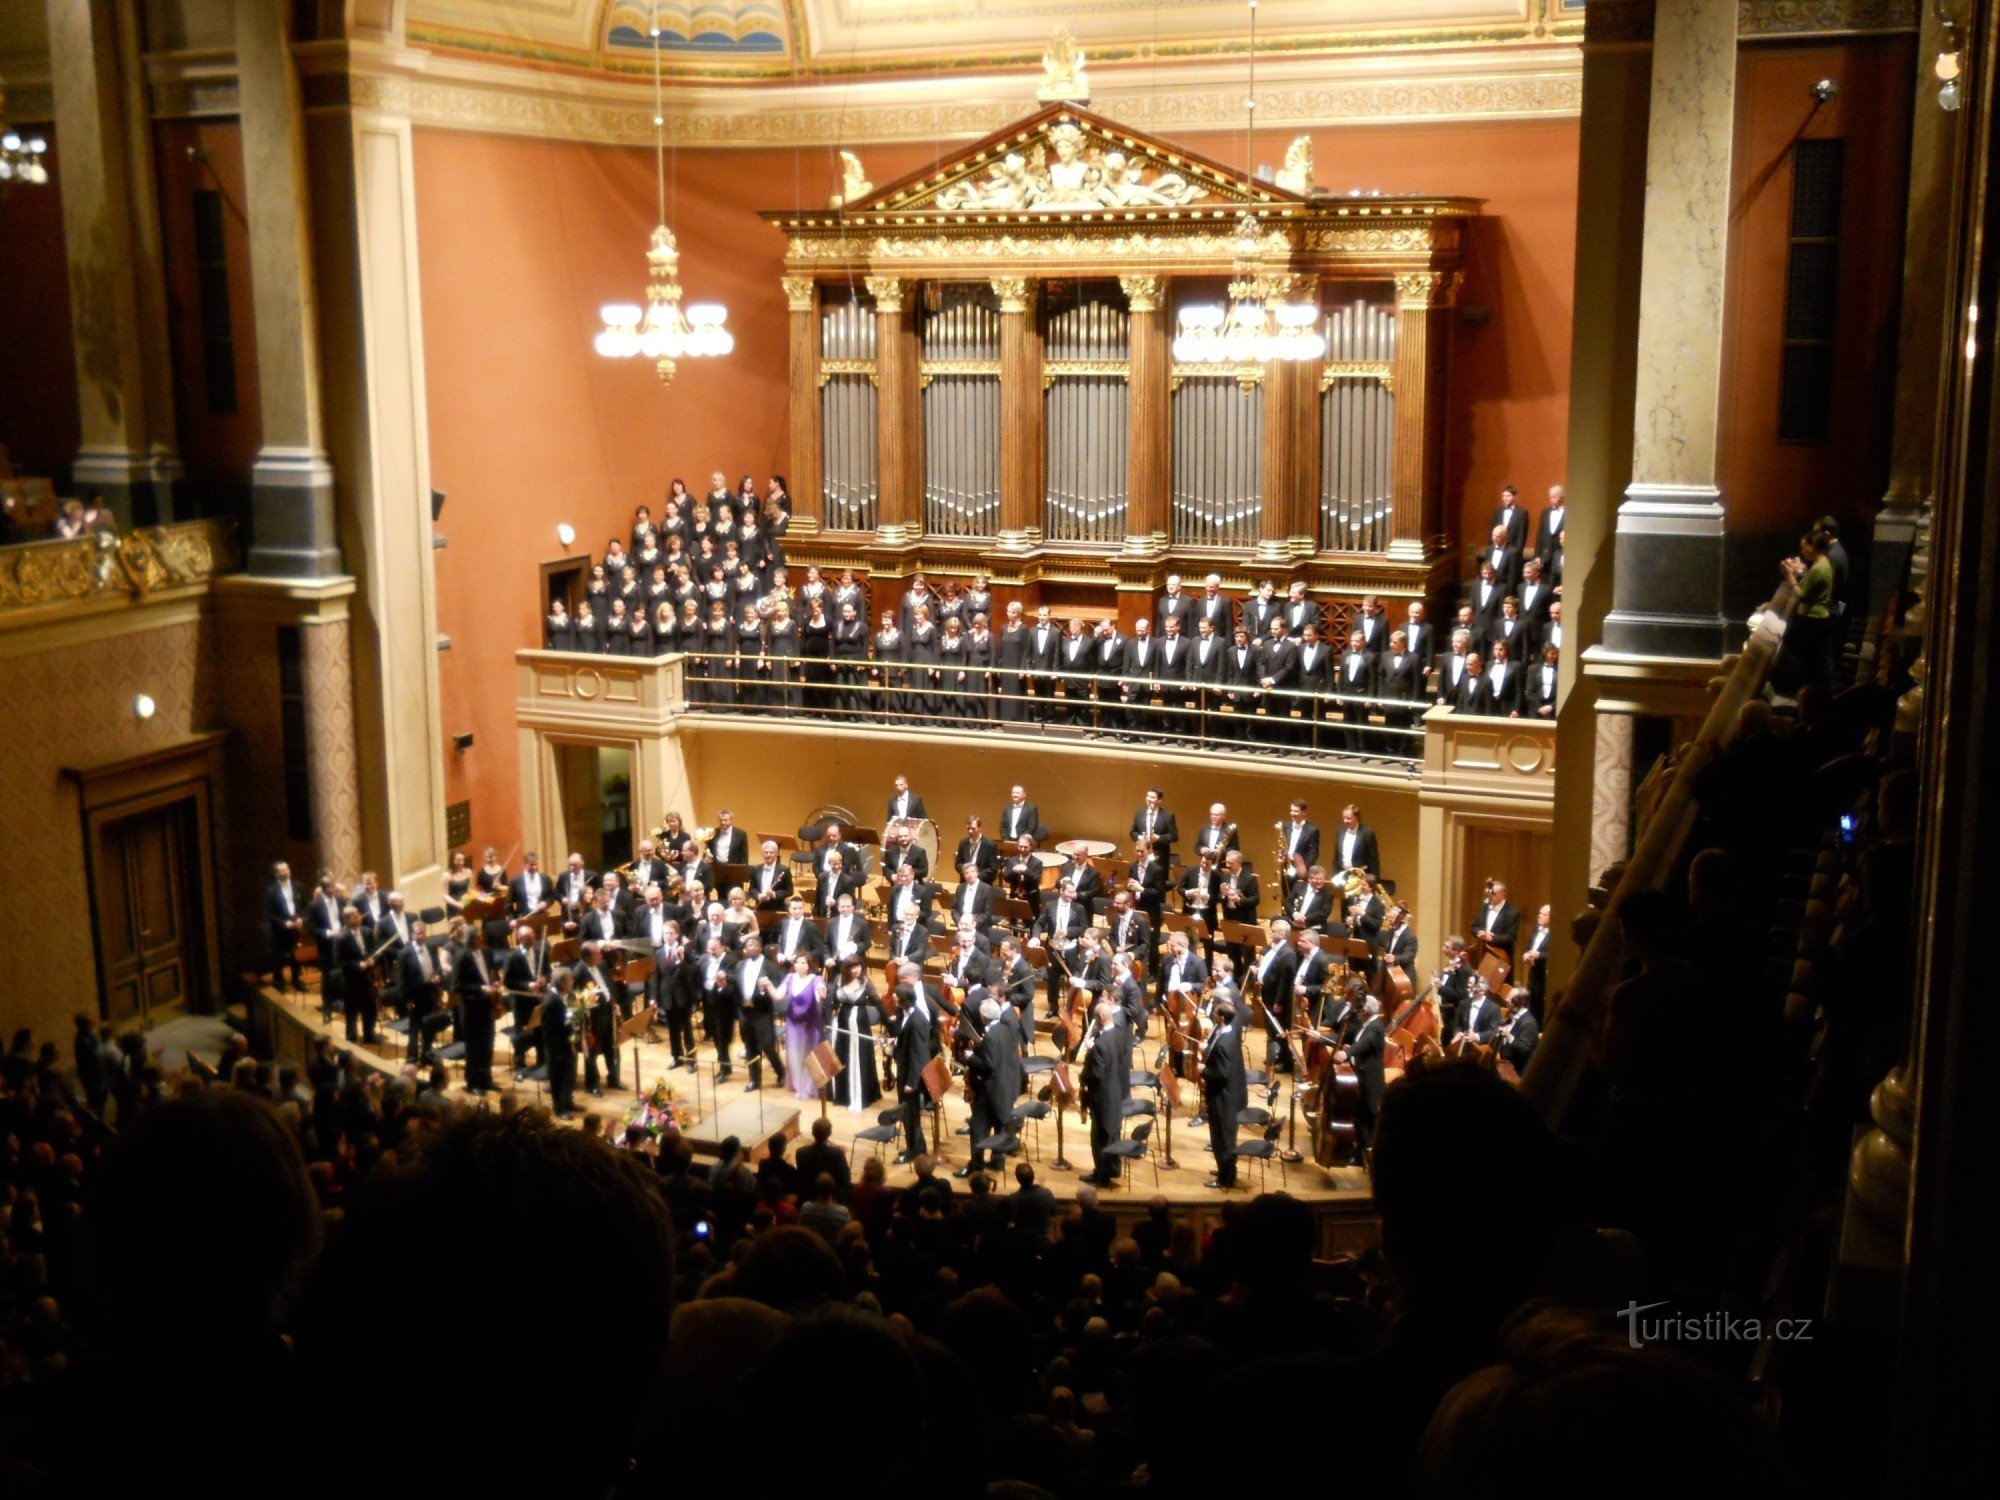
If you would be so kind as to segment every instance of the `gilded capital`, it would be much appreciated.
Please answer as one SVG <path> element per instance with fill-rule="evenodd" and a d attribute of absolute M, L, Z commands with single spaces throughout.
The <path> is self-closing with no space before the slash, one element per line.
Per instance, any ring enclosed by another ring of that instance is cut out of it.
<path fill-rule="evenodd" d="M 905 288 L 906 284 L 902 278 L 889 276 L 869 276 L 864 278 L 866 289 L 873 300 L 878 313 L 897 314 L 903 310 Z"/>
<path fill-rule="evenodd" d="M 1165 277 L 1158 275 L 1125 275 L 1119 277 L 1120 285 L 1127 298 L 1129 310 L 1134 313 L 1140 313 L 1157 311 L 1163 306 L 1165 293 Z"/>
<path fill-rule="evenodd" d="M 1019 314 L 1033 311 L 1038 283 L 1026 277 L 991 278 L 991 285 L 1000 302 L 1000 312 Z"/>
<path fill-rule="evenodd" d="M 811 276 L 787 275 L 780 278 L 790 311 L 797 312 L 809 312 L 813 310 L 815 298 L 815 281 Z"/>
<path fill-rule="evenodd" d="M 1398 307 L 1415 310 L 1450 306 L 1454 299 L 1459 277 L 1458 271 L 1435 270 L 1398 273 L 1395 277 Z"/>

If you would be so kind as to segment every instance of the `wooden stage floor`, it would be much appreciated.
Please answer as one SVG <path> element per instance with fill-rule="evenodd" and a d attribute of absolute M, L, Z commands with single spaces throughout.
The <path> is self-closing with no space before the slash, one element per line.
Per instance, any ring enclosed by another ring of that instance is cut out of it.
<path fill-rule="evenodd" d="M 677 1092 L 676 1106 L 694 1113 L 686 1133 L 697 1145 L 733 1132 L 749 1147 L 755 1136 L 790 1131 L 805 1139 L 822 1106 L 796 1100 L 766 1072 L 762 1091 L 746 1092 L 746 1063 L 736 1057 L 733 1077 L 716 1085 L 714 1048 L 703 1041 L 696 1072 L 673 1068 L 663 1027 L 648 1040 L 625 1043 L 621 1055 L 621 1088 L 594 1098 L 584 1090 L 579 1058 L 576 1110 L 601 1116 L 606 1134 L 618 1132 L 635 1102 L 634 1083 L 647 1090 L 664 1077 Z M 1353 1168 L 1323 1169 L 1309 1160 L 1284 1165 L 1241 1160 L 1234 1194 L 1204 1187 L 1214 1170 L 1205 1127 L 1195 1128 L 1184 1111 L 1174 1112 L 1171 1141 L 1174 1167 L 1163 1163 L 1168 1125 L 1164 1104 L 1152 1130 L 1153 1153 L 1134 1170 L 1129 1162 L 1121 1185 L 1102 1194 L 1106 1202 L 1143 1204 L 1156 1191 L 1173 1204 L 1217 1207 L 1227 1198 L 1283 1188 L 1294 1196 L 1373 1224 L 1366 1174 Z M 1025 1133 L 1021 1156 L 1035 1166 L 1038 1179 L 1066 1202 L 1091 1162 L 1087 1125 L 1072 1111 L 1063 1112 L 1063 1152 L 1072 1170 L 1058 1170 L 1054 1105 L 1050 1118 Z M 259 994 L 277 1029 L 292 1033 L 293 1048 L 279 1042 L 280 1055 L 303 1055 L 305 1039 L 325 1033 L 346 1047 L 341 1019 L 322 1025 L 317 992 L 290 994 L 259 986 Z M 877 1124 L 877 1112 L 893 1103 L 887 1099 L 862 1112 L 835 1103 L 825 1106 L 836 1144 L 849 1151 L 857 1178 L 866 1159 L 881 1149 L 892 1185 L 914 1180 L 912 1169 L 891 1164 L 901 1145 L 854 1144 L 855 1133 Z M 938 1133 L 942 1171 L 955 1171 L 969 1161 L 969 1136 L 956 1133 L 970 1118 L 962 1088 L 953 1088 Z M 547 1104 L 546 1086 L 513 1076 L 509 1036 L 504 1030 L 496 1037 L 494 1075 L 499 1094 L 527 1104 Z M 1284 1126 L 1277 1143 L 1282 1150 L 1290 1139 L 1291 1075 L 1280 1075 L 1276 1101 L 1266 1105 L 1262 1088 L 1253 1088 L 1250 1101 Z M 352 1049 L 387 1074 L 403 1066 L 403 1036 L 386 1032 L 373 1049 L 357 1045 Z M 1136 1051 L 1150 1068 L 1158 1056 L 1157 1025 Z M 1309 1131 L 1302 1113 L 1295 1124 L 1299 1149 L 1310 1159 Z M 1054 1046 L 1045 1031 L 1036 1037 L 1035 1054 L 1053 1058 Z M 451 1095 L 463 1098 L 462 1069 L 453 1064 Z M 1261 1057 L 1262 1034 L 1253 1033 L 1245 1050 Z M 1134 1089 L 1135 1097 L 1153 1098 L 1151 1089 Z M 1260 1132 L 1245 1128 L 1242 1139 L 1253 1140 Z M 1184 1099 L 1192 1105 L 1194 1090 L 1184 1086 Z M 1012 1188 L 1010 1164 L 1004 1188 Z"/>

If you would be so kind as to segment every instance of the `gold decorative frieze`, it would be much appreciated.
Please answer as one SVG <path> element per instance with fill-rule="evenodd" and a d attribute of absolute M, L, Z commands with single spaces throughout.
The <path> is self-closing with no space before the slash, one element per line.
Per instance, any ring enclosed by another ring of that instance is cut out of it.
<path fill-rule="evenodd" d="M 105 533 L 69 541 L 37 543 L 0 549 L 0 614 L 68 603 L 96 602 L 121 596 L 141 599 L 155 591 L 202 582 L 242 565 L 234 523 L 223 520 L 206 520 L 145 529 L 124 534 Z"/>
<path fill-rule="evenodd" d="M 1171 365 L 1169 379 L 1170 390 L 1177 390 L 1184 381 L 1191 379 L 1234 379 L 1245 391 L 1263 382 L 1264 366 L 1260 364 L 1222 365 L 1187 364 L 1176 362 Z"/>
<path fill-rule="evenodd" d="M 1045 391 L 1059 378 L 1093 378 L 1126 380 L 1130 378 L 1129 361 L 1116 359 L 1096 360 L 1044 360 L 1042 367 L 1042 384 Z"/>
<path fill-rule="evenodd" d="M 818 364 L 818 384 L 823 386 L 831 379 L 837 376 L 862 377 L 875 382 L 879 373 L 874 360 L 838 359 L 821 359 Z"/>
<path fill-rule="evenodd" d="M 1739 0 L 1739 33 L 1744 36 L 1846 35 L 1917 30 L 1919 0 Z"/>
<path fill-rule="evenodd" d="M 1321 390 L 1326 390 L 1339 381 L 1354 380 L 1371 380 L 1386 388 L 1394 389 L 1393 364 L 1385 361 L 1327 361 L 1322 367 L 1319 384 Z"/>
<path fill-rule="evenodd" d="M 795 312 L 810 312 L 814 310 L 816 299 L 816 287 L 813 277 L 798 275 L 783 275 L 780 280 L 787 300 L 788 310 Z"/>

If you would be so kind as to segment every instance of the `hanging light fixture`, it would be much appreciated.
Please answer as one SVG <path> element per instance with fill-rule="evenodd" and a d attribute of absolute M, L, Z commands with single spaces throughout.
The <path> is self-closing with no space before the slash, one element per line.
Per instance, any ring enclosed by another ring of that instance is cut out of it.
<path fill-rule="evenodd" d="M 650 30 L 654 51 L 657 225 L 651 236 L 647 256 L 649 272 L 645 307 L 632 304 L 608 304 L 601 309 L 603 327 L 594 341 L 597 354 L 609 358 L 643 357 L 653 360 L 662 383 L 670 383 L 680 358 L 727 355 L 734 347 L 733 337 L 725 327 L 728 309 L 718 302 L 701 302 L 682 308 L 683 291 L 678 278 L 678 246 L 667 220 L 661 29 L 656 24 Z"/>
<path fill-rule="evenodd" d="M 47 150 L 46 140 L 37 135 L 23 135 L 4 124 L 4 90 L 0 90 L 0 183 L 17 182 L 29 185 L 44 185 L 50 180 L 44 157 Z"/>
<path fill-rule="evenodd" d="M 1182 306 L 1178 318 L 1179 330 L 1171 348 L 1175 359 L 1184 364 L 1237 365 L 1281 360 L 1300 361 L 1322 358 L 1327 344 L 1317 325 L 1320 313 L 1314 301 L 1284 301 L 1277 283 L 1255 263 L 1262 244 L 1263 224 L 1256 212 L 1246 210 L 1237 221 L 1233 275 L 1228 287 L 1229 305 L 1201 304 Z M 1257 0 L 1248 0 L 1250 23 L 1246 109 L 1246 175 L 1255 178 L 1254 135 Z"/>

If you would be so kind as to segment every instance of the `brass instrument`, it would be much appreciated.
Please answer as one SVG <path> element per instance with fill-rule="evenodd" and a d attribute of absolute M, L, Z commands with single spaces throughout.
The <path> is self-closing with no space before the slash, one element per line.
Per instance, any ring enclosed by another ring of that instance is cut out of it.
<path fill-rule="evenodd" d="M 1366 872 L 1362 867 L 1354 866 L 1340 871 L 1336 878 L 1344 891 L 1343 901 L 1351 899 L 1361 891 Z"/>
<path fill-rule="evenodd" d="M 698 826 L 693 832 L 693 836 L 698 853 L 705 859 L 709 856 L 709 846 L 716 834 L 717 830 L 716 826 Z"/>

